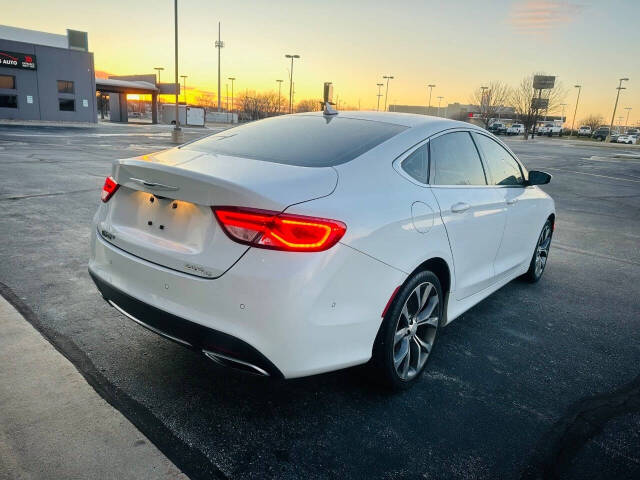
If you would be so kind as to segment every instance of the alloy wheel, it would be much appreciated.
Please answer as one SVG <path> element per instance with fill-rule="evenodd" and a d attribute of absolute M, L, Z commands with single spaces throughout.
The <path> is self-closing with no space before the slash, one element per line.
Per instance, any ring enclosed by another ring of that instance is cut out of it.
<path fill-rule="evenodd" d="M 535 273 L 536 277 L 540 276 L 545 268 L 548 257 L 551 240 L 551 228 L 550 224 L 546 224 L 542 231 L 536 248 L 535 259 Z"/>
<path fill-rule="evenodd" d="M 406 299 L 396 324 L 393 349 L 393 359 L 395 370 L 399 378 L 406 381 L 410 380 L 418 374 L 425 364 L 433 346 L 439 323 L 440 300 L 437 289 L 431 282 L 424 282 L 417 286 Z"/>

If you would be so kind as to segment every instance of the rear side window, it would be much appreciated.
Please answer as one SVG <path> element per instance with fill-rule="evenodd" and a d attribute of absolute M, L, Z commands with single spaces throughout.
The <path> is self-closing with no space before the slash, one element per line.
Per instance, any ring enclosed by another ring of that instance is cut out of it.
<path fill-rule="evenodd" d="M 507 186 L 522 185 L 524 182 L 522 173 L 518 164 L 508 151 L 492 139 L 484 135 L 474 134 L 474 138 L 479 148 L 488 167 L 490 176 L 492 180 L 492 185 L 500 185 Z"/>
<path fill-rule="evenodd" d="M 430 141 L 430 152 L 433 165 L 434 177 L 432 184 L 439 185 L 486 185 L 486 180 L 483 168 L 477 151 L 468 132 L 455 132 L 440 136 Z"/>
<path fill-rule="evenodd" d="M 406 159 L 402 161 L 401 167 L 406 173 L 419 182 L 426 184 L 428 181 L 428 145 L 425 144 L 409 155 Z"/>
<path fill-rule="evenodd" d="M 327 167 L 349 162 L 387 140 L 405 130 L 405 126 L 387 123 L 342 117 L 325 118 L 321 115 L 297 115 L 270 118 L 230 129 L 187 145 L 182 148 L 210 153 L 250 158 L 284 164 L 311 167 Z"/>

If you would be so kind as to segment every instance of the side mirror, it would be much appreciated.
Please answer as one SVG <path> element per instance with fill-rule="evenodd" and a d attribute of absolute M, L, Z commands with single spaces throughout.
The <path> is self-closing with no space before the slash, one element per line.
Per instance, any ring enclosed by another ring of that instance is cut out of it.
<path fill-rule="evenodd" d="M 550 183 L 552 175 L 541 171 L 531 170 L 529 173 L 527 185 L 542 185 Z"/>

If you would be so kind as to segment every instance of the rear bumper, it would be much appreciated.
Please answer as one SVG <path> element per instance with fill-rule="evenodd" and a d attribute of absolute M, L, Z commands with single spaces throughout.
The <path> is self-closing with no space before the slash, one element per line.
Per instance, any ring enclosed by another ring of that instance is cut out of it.
<path fill-rule="evenodd" d="M 232 357 L 252 364 L 274 376 L 292 378 L 316 374 L 364 363 L 371 357 L 373 343 L 381 322 L 381 314 L 391 293 L 406 279 L 406 274 L 345 245 L 339 244 L 324 252 L 308 253 L 283 252 L 251 248 L 222 276 L 216 279 L 207 279 L 171 270 L 136 257 L 108 243 L 94 231 L 91 242 L 90 273 L 103 296 L 127 315 L 179 343 L 187 342 L 190 347 Z"/>
<path fill-rule="evenodd" d="M 244 365 L 248 371 L 277 378 L 283 378 L 282 372 L 257 350 L 245 342 L 234 337 L 174 315 L 154 307 L 132 297 L 112 286 L 89 270 L 90 275 L 105 300 L 126 316 L 152 331 L 183 346 L 196 350 L 202 351 L 214 360 L 222 358 L 233 359 L 239 366 Z"/>

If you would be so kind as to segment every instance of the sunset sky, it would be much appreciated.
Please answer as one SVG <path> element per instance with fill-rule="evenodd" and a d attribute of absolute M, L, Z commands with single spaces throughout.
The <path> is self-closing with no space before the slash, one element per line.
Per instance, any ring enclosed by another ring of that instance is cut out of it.
<path fill-rule="evenodd" d="M 622 94 L 618 111 L 632 106 L 630 124 L 640 120 L 640 62 L 637 55 L 640 44 L 640 1 L 555 1 L 477 0 L 461 1 L 306 1 L 231 1 L 179 0 L 180 74 L 188 75 L 187 86 L 209 91 L 217 89 L 217 57 L 213 43 L 217 38 L 217 21 L 222 21 L 222 79 L 236 76 L 236 90 L 276 90 L 276 78 L 284 79 L 283 94 L 288 93 L 288 63 L 284 53 L 300 54 L 293 69 L 297 100 L 321 96 L 323 81 L 334 81 L 334 97 L 365 109 L 375 108 L 377 86 L 384 74 L 394 75 L 389 92 L 389 103 L 425 105 L 428 83 L 437 84 L 432 96 L 444 95 L 444 102 L 468 103 L 472 89 L 496 78 L 515 85 L 523 76 L 538 71 L 554 74 L 568 87 L 567 116 L 571 117 L 575 100 L 575 82 L 583 85 L 578 119 L 592 113 L 611 117 L 619 77 L 631 78 Z M 88 31 L 90 50 L 94 52 L 96 69 L 116 74 L 154 73 L 154 66 L 164 66 L 163 82 L 173 77 L 173 0 L 100 1 L 88 0 L 22 0 L 3 10 L 2 24 L 63 34 L 67 28 Z"/>

